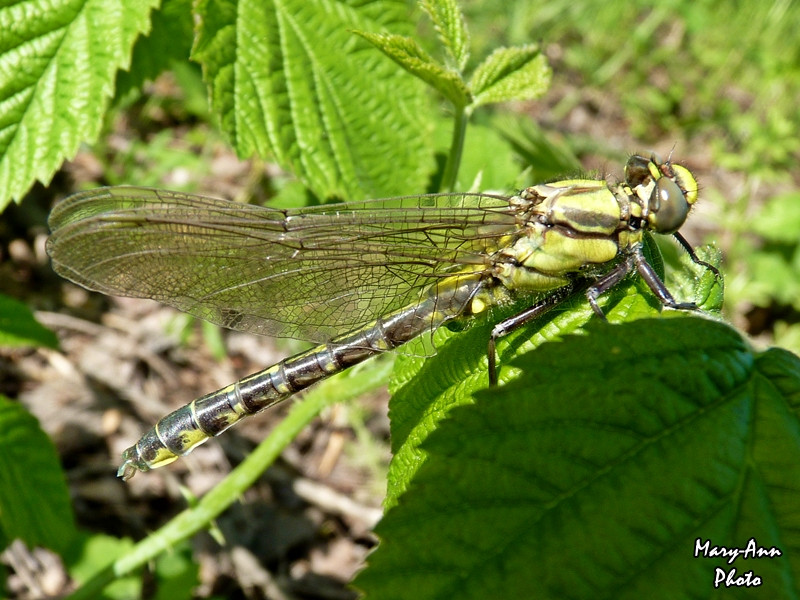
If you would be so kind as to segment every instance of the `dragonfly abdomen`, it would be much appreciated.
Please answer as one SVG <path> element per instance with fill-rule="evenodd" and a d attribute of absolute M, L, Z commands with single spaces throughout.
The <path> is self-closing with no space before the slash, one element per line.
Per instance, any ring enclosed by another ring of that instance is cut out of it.
<path fill-rule="evenodd" d="M 378 319 L 370 325 L 288 358 L 272 366 L 195 400 L 164 417 L 135 444 L 123 453 L 123 463 L 117 473 L 126 481 L 138 471 L 147 471 L 173 462 L 207 440 L 220 434 L 242 419 L 267 409 L 316 383 L 380 353 L 392 350 L 463 312 L 482 284 L 480 278 L 473 275 L 452 275 L 435 289 L 428 290 L 416 304 Z"/>

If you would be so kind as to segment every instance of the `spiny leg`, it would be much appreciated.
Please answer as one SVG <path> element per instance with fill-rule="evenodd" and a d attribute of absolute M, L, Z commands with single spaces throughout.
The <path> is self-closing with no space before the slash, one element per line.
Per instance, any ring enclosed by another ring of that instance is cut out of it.
<path fill-rule="evenodd" d="M 528 323 L 540 315 L 546 312 L 567 298 L 579 286 L 575 284 L 570 284 L 556 291 L 532 306 L 502 321 L 494 326 L 491 332 L 488 344 L 488 358 L 489 386 L 497 386 L 496 351 L 496 341 Z"/>
<path fill-rule="evenodd" d="M 598 279 L 587 289 L 586 294 L 589 303 L 595 314 L 603 320 L 607 320 L 604 313 L 597 303 L 597 298 L 621 282 L 634 267 L 634 261 L 632 256 L 628 256 L 625 260 L 617 264 L 607 273 Z"/>
<path fill-rule="evenodd" d="M 638 271 L 644 280 L 663 305 L 669 308 L 683 310 L 697 310 L 698 308 L 696 304 L 692 302 L 688 303 L 680 303 L 675 300 L 656 273 L 654 269 L 646 260 L 640 247 L 635 250 L 631 256 Z"/>
<path fill-rule="evenodd" d="M 500 322 L 492 329 L 488 345 L 488 359 L 489 381 L 490 387 L 498 384 L 496 362 L 496 343 L 498 339 L 509 334 L 560 303 L 582 286 L 580 281 L 559 289 L 536 304 Z M 617 265 L 610 271 L 595 281 L 585 292 L 589 303 L 596 315 L 606 321 L 605 315 L 596 301 L 598 297 L 619 283 L 633 267 L 633 258 L 629 257 Z M 585 278 L 583 284 L 588 282 Z"/>
<path fill-rule="evenodd" d="M 605 321 L 606 317 L 597 302 L 597 298 L 621 282 L 631 270 L 635 267 L 649 287 L 664 306 L 679 310 L 698 310 L 697 304 L 689 302 L 677 302 L 645 258 L 641 247 L 639 247 L 590 286 L 586 291 L 587 299 L 594 313 Z M 498 323 L 492 330 L 488 345 L 489 385 L 497 386 L 496 349 L 497 339 L 505 336 L 534 319 L 562 301 L 579 287 L 576 283 L 562 288 L 531 307 Z M 681 243 L 696 263 L 704 265 L 719 276 L 719 270 L 698 259 L 688 243 L 684 239 Z"/>
<path fill-rule="evenodd" d="M 698 258 L 692 246 L 679 232 L 672 233 L 672 235 L 680 244 L 689 255 L 692 261 L 696 264 L 703 266 L 712 272 L 713 272 L 716 278 L 721 281 L 722 277 L 720 271 L 714 266 L 709 263 Z"/>

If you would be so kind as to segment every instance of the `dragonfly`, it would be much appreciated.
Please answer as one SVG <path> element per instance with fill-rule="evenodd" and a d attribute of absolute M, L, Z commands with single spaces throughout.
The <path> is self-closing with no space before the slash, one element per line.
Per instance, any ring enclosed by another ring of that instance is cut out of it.
<path fill-rule="evenodd" d="M 491 308 L 531 298 L 529 308 L 494 325 L 488 340 L 489 384 L 497 385 L 496 341 L 535 318 L 581 287 L 594 313 L 605 318 L 597 299 L 631 273 L 637 271 L 665 308 L 695 311 L 696 304 L 676 301 L 647 260 L 643 251 L 645 232 L 673 235 L 693 260 L 719 276 L 717 268 L 699 259 L 679 231 L 698 196 L 697 181 L 687 167 L 653 156 L 632 155 L 625 166 L 624 182 L 575 178 L 531 186 L 512 196 L 477 193 L 452 193 L 365 200 L 285 210 L 144 187 L 106 187 L 78 193 L 57 204 L 50 215 L 47 249 L 56 272 L 81 286 L 110 295 L 151 298 L 221 326 L 251 333 L 302 339 L 318 345 L 200 398 L 164 417 L 124 453 L 118 475 L 123 479 L 170 463 L 245 418 L 273 406 L 316 383 L 380 353 L 390 351 L 450 321 L 482 316 Z"/>

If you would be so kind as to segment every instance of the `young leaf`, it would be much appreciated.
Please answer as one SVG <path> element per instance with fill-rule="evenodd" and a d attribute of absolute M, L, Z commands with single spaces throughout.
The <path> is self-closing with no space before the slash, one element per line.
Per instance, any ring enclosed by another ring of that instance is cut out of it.
<path fill-rule="evenodd" d="M 0 73 L 4 74 L 0 87 L 0 177 L 0 210 L 12 199 L 20 199 L 36 179 L 46 184 L 65 157 L 73 156 L 82 141 L 94 141 L 99 132 L 107 103 L 113 92 L 114 79 L 117 71 L 128 67 L 133 44 L 138 36 L 149 29 L 149 13 L 158 0 L 132 0 L 111 5 L 103 0 L 88 0 L 79 4 L 38 0 L 23 0 L 0 7 Z"/>
<path fill-rule="evenodd" d="M 523 374 L 510 384 L 477 394 L 475 404 L 456 409 L 423 445 L 429 456 L 406 493 L 378 526 L 381 544 L 355 582 L 369 597 L 398 598 L 411 588 L 416 598 L 671 598 L 697 596 L 697 590 L 712 589 L 717 569 L 751 570 L 763 580 L 758 592 L 766 597 L 792 597 L 800 571 L 800 538 L 796 532 L 796 497 L 800 471 L 800 359 L 782 350 L 755 353 L 735 331 L 723 324 L 697 317 L 640 321 L 614 326 L 597 322 L 583 335 L 544 345 L 516 361 Z M 751 538 L 764 548 L 778 547 L 783 556 L 728 564 L 727 557 L 696 557 L 697 541 L 710 540 L 712 546 L 744 547 Z"/>
<path fill-rule="evenodd" d="M 58 348 L 58 340 L 54 333 L 37 322 L 29 308 L 24 304 L 10 297 L 0 294 L 0 347 L 41 346 L 52 348 Z"/>
<path fill-rule="evenodd" d="M 444 45 L 459 71 L 463 71 L 469 57 L 469 35 L 464 17 L 456 0 L 421 0 L 421 5 L 433 22 L 441 42 Z"/>
<path fill-rule="evenodd" d="M 238 2 L 234 0 L 200 0 L 195 9 L 201 20 L 192 57 L 201 62 L 210 93 L 212 107 L 240 156 L 273 154 L 277 162 L 290 169 L 320 198 L 336 197 L 348 199 L 399 195 L 423 188 L 432 165 L 432 150 L 424 145 L 429 127 L 428 114 L 421 109 L 424 90 L 353 34 L 353 30 L 409 29 L 406 3 L 399 0 L 333 0 L 287 0 L 283 2 Z"/>
<path fill-rule="evenodd" d="M 669 268 L 668 287 L 673 294 L 686 298 L 705 311 L 719 314 L 722 308 L 724 293 L 724 282 L 705 266 L 695 264 L 683 249 L 675 247 L 674 243 L 669 247 L 679 253 L 677 264 L 679 268 Z M 699 259 L 719 268 L 722 260 L 722 254 L 718 247 L 702 246 L 695 249 L 696 254 Z"/>
<path fill-rule="evenodd" d="M 459 74 L 438 64 L 412 39 L 404 36 L 363 32 L 356 32 L 409 72 L 433 87 L 441 93 L 457 107 L 464 107 L 470 101 L 470 94 Z"/>
<path fill-rule="evenodd" d="M 494 51 L 473 73 L 469 86 L 475 98 L 475 106 L 512 100 L 531 100 L 539 97 L 546 91 L 550 84 L 552 72 L 538 46 L 533 43 L 522 47 L 500 48 Z"/>
<path fill-rule="evenodd" d="M 36 420 L 17 403 L 0 395 L 0 530 L 6 539 L 22 539 L 28 546 L 43 545 L 58 551 L 63 550 L 70 541 L 75 532 L 68 491 L 55 449 L 47 436 L 40 428 Z"/>

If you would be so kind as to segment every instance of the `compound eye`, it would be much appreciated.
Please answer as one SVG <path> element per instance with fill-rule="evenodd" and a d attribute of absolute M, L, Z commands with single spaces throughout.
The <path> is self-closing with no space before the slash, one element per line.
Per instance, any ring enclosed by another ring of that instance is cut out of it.
<path fill-rule="evenodd" d="M 680 165 L 675 165 L 671 165 L 674 179 L 677 184 L 684 193 L 686 200 L 690 205 L 694 204 L 698 196 L 698 184 L 695 178 L 688 169 Z"/>
<path fill-rule="evenodd" d="M 677 183 L 669 178 L 663 177 L 657 181 L 649 201 L 649 212 L 648 221 L 652 230 L 658 233 L 665 234 L 675 233 L 683 224 L 689 214 L 690 205 L 686 196 Z"/>

